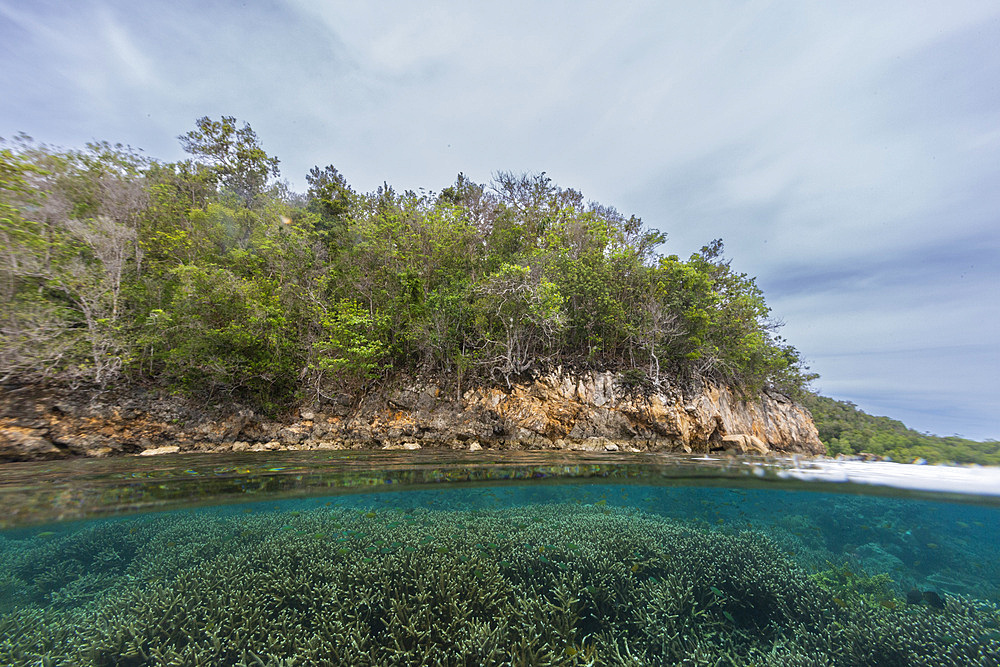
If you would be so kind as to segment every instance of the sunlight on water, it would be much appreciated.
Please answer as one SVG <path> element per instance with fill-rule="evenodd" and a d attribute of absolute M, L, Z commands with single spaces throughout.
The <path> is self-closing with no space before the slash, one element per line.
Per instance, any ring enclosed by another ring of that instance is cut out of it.
<path fill-rule="evenodd" d="M 662 461 L 636 469 L 624 460 L 510 455 L 505 461 L 432 457 L 327 459 L 290 456 L 247 462 L 204 458 L 95 465 L 74 480 L 64 467 L 26 466 L 0 476 L 3 505 L 20 510 L 19 524 L 0 533 L 0 664 L 152 665 L 425 664 L 607 665 L 674 664 L 1000 665 L 1000 511 L 991 497 L 879 491 L 866 469 L 741 460 L 716 462 Z M 88 499 L 87 520 L 39 524 L 45 513 L 27 514 L 55 499 Z M 145 509 L 160 503 L 177 509 L 109 518 L 114 498 Z M 868 474 L 867 485 L 794 481 L 784 478 L 859 478 Z M 196 478 L 213 505 L 194 494 L 183 503 L 175 496 Z M 936 481 L 954 473 L 940 469 Z"/>

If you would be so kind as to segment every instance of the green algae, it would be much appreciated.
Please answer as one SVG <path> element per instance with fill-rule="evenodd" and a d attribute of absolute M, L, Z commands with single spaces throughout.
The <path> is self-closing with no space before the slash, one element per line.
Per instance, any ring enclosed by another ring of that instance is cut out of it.
<path fill-rule="evenodd" d="M 671 664 L 987 665 L 1000 663 L 1000 613 L 996 606 L 955 595 L 944 596 L 944 609 L 909 608 L 881 578 L 858 575 L 839 565 L 811 575 L 762 533 L 701 528 L 632 509 L 557 504 L 500 510 L 377 512 L 320 509 L 295 514 L 295 531 L 281 530 L 289 513 L 267 512 L 229 516 L 198 512 L 102 523 L 78 530 L 20 540 L 0 540 L 0 663 L 13 665 L 292 664 L 662 665 Z"/>

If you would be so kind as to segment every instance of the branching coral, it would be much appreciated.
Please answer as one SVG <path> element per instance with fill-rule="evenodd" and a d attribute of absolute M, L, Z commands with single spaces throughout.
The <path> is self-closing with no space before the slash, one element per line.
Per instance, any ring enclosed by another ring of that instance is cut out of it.
<path fill-rule="evenodd" d="M 984 665 L 1000 663 L 1000 614 L 996 607 L 949 595 L 943 610 L 897 604 L 886 587 L 859 585 L 859 595 L 845 595 L 836 574 L 809 576 L 766 537 L 750 531 L 737 534 L 686 525 L 655 515 L 601 506 L 547 505 L 495 510 L 351 510 L 322 507 L 300 512 L 215 513 L 201 512 L 111 523 L 49 538 L 3 543 L 4 590 L 26 590 L 0 615 L 0 663 L 9 664 L 143 665 L 148 664 L 220 665 L 562 665 L 763 664 L 778 665 Z"/>

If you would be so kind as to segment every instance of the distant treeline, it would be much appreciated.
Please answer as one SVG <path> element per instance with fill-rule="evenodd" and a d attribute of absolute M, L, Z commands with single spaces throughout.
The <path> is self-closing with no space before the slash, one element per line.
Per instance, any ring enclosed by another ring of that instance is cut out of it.
<path fill-rule="evenodd" d="M 461 385 L 471 381 L 509 382 L 547 363 L 618 370 L 635 385 L 709 379 L 753 395 L 765 387 L 797 395 L 810 378 L 796 350 L 780 338 L 755 279 L 731 269 L 718 239 L 687 259 L 657 253 L 666 237 L 610 207 L 586 201 L 579 191 L 557 187 L 547 176 L 499 173 L 486 185 L 462 176 L 439 192 L 398 192 L 387 184 L 370 193 L 356 193 L 333 165 L 310 170 L 307 194 L 294 194 L 278 177 L 278 160 L 266 154 L 252 128 L 227 117 L 198 120 L 195 129 L 179 138 L 191 159 L 166 164 L 125 146 L 98 142 L 80 150 L 61 150 L 19 136 L 0 150 L 0 379 L 45 376 L 107 383 L 124 379 L 155 381 L 184 391 L 238 397 L 270 410 L 332 391 L 355 390 L 398 372 L 439 374 Z"/>
<path fill-rule="evenodd" d="M 1000 441 L 992 440 L 979 442 L 957 437 L 941 437 L 921 433 L 908 428 L 900 422 L 887 417 L 873 416 L 861 411 L 853 403 L 841 401 L 809 393 L 803 402 L 811 411 L 822 441 L 826 445 L 829 455 L 867 453 L 891 457 L 894 461 L 907 462 L 922 458 L 931 463 L 975 463 L 985 465 L 1000 465 Z"/>

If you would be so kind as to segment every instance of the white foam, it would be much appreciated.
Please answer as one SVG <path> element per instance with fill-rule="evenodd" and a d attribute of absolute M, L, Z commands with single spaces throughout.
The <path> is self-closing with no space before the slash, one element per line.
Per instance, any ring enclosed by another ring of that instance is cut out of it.
<path fill-rule="evenodd" d="M 777 474 L 780 478 L 807 481 L 845 482 L 874 485 L 921 491 L 1000 496 L 1000 467 L 964 467 L 903 464 L 892 462 L 875 462 L 828 460 L 810 460 L 790 469 L 779 470 Z"/>

